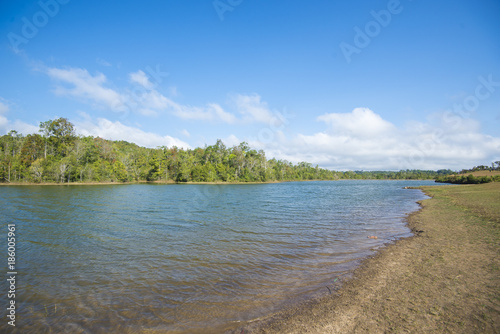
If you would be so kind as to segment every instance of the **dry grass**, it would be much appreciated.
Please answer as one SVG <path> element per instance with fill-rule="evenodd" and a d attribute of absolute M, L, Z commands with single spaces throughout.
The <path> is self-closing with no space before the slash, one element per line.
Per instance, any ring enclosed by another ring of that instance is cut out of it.
<path fill-rule="evenodd" d="M 500 175 L 500 171 L 477 171 L 473 172 L 469 172 L 462 174 L 453 174 L 459 176 L 464 175 L 468 175 L 472 174 L 474 177 L 489 176 L 493 176 Z"/>

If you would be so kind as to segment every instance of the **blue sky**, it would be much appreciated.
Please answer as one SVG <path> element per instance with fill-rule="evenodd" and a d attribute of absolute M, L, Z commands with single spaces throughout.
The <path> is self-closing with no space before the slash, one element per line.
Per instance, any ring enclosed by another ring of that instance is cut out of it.
<path fill-rule="evenodd" d="M 39 122 L 60 117 L 69 118 L 80 134 L 130 141 L 147 147 L 168 146 L 195 147 L 213 144 L 220 137 L 229 147 L 245 140 L 254 148 L 266 150 L 267 156 L 296 162 L 306 161 L 331 169 L 461 169 L 500 160 L 500 2 L 491 0 L 477 1 L 427 1 L 423 0 L 379 1 L 277 1 L 271 0 L 123 1 L 40 0 L 42 1 L 0 1 L 0 134 L 14 129 L 24 134 L 37 131 Z"/>

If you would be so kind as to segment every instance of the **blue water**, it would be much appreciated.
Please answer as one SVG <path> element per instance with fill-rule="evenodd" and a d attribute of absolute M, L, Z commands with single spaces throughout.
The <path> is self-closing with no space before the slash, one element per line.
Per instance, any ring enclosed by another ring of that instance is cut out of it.
<path fill-rule="evenodd" d="M 6 238 L 8 223 L 15 223 L 17 231 L 17 265 L 18 277 L 16 298 L 18 319 L 15 333 L 209 333 L 238 328 L 295 300 L 322 292 L 331 283 L 385 243 L 411 234 L 404 221 L 405 215 L 418 209 L 417 201 L 425 198 L 421 191 L 402 187 L 435 184 L 431 181 L 319 181 L 269 184 L 221 185 L 147 185 L 45 186 L 12 186 L 0 188 L 1 221 Z M 7 283 L 3 279 L 0 291 L 7 291 Z M 3 292 L 1 301 L 6 307 L 8 302 Z M 0 329 L 5 329 L 6 321 L 2 321 Z M 367 239 L 373 234 L 379 239 Z M 5 256 L 5 275 L 8 270 Z"/>

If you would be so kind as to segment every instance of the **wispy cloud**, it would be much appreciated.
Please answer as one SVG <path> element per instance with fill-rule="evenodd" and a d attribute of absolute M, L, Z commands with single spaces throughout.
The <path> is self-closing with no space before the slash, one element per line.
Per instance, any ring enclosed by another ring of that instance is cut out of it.
<path fill-rule="evenodd" d="M 237 118 L 232 113 L 225 111 L 218 103 L 208 103 L 203 106 L 191 106 L 178 103 L 159 92 L 146 73 L 141 70 L 128 74 L 132 87 L 125 87 L 121 92 L 105 86 L 107 79 L 103 73 L 92 75 L 85 69 L 75 68 L 62 69 L 58 68 L 47 68 L 46 73 L 58 83 L 54 91 L 56 95 L 73 97 L 89 103 L 95 108 L 102 109 L 110 109 L 114 111 L 133 111 L 145 116 L 157 116 L 162 113 L 169 113 L 184 120 L 221 122 L 231 124 L 236 122 Z M 176 89 L 173 89 L 174 96 L 178 94 Z"/>
<path fill-rule="evenodd" d="M 76 133 L 86 136 L 94 136 L 112 140 L 122 140 L 134 143 L 141 146 L 153 148 L 160 146 L 165 146 L 169 147 L 176 146 L 182 148 L 190 148 L 189 144 L 177 138 L 171 136 L 158 134 L 144 131 L 136 127 L 128 126 L 118 121 L 111 121 L 105 118 L 98 118 L 95 120 L 88 114 L 84 112 L 78 112 L 81 121 L 71 121 L 75 126 Z M 5 134 L 11 130 L 15 130 L 25 135 L 29 134 L 38 133 L 39 127 L 34 125 L 23 122 L 19 120 L 9 120 L 7 114 L 10 109 L 6 101 L 0 98 L 0 134 Z M 188 132 L 184 130 L 187 135 L 189 136 Z"/>
<path fill-rule="evenodd" d="M 17 119 L 13 121 L 9 120 L 8 114 L 11 109 L 11 103 L 7 100 L 0 97 L 0 134 L 5 134 L 11 130 L 15 130 L 18 132 L 26 135 L 27 134 L 38 133 L 39 127 L 26 123 Z"/>
<path fill-rule="evenodd" d="M 4 129 L 8 124 L 8 120 L 6 116 L 5 116 L 9 110 L 9 106 L 5 103 L 3 102 L 1 98 L 0 99 L 0 130 L 5 131 Z"/>
<path fill-rule="evenodd" d="M 47 73 L 50 77 L 59 83 L 67 85 L 56 85 L 55 94 L 62 96 L 66 95 L 82 99 L 83 101 L 90 102 L 94 105 L 103 106 L 115 111 L 125 111 L 124 97 L 114 90 L 104 86 L 106 79 L 105 74 L 99 73 L 93 76 L 86 69 L 72 68 L 65 69 L 53 68 L 48 68 Z"/>
<path fill-rule="evenodd" d="M 75 122 L 75 127 L 77 132 L 85 136 L 98 136 L 106 139 L 115 140 L 122 140 L 135 143 L 138 145 L 152 148 L 160 146 L 165 146 L 170 147 L 175 146 L 185 148 L 190 148 L 189 144 L 177 138 L 169 136 L 163 136 L 153 133 L 144 131 L 138 128 L 125 125 L 118 121 L 114 122 L 104 118 L 98 118 L 96 122 L 88 119 L 82 122 Z"/>
<path fill-rule="evenodd" d="M 357 169 L 373 170 L 378 169 L 430 169 L 451 168 L 460 169 L 468 166 L 472 167 L 482 162 L 487 163 L 500 159 L 500 138 L 482 134 L 478 122 L 471 120 L 462 123 L 458 126 L 450 126 L 445 113 L 436 114 L 434 118 L 427 122 L 411 122 L 400 128 L 385 120 L 379 115 L 367 108 L 358 108 L 349 113 L 334 113 L 321 116 L 316 119 L 327 124 L 326 130 L 312 134 L 296 134 L 291 137 L 279 136 L 272 142 L 254 144 L 266 150 L 271 155 L 294 162 L 307 161 L 329 168 L 338 170 Z"/>
<path fill-rule="evenodd" d="M 0 99 L 0 116 L 1 114 L 5 114 L 9 111 L 9 107 L 7 103 L 1 98 Z"/>
<path fill-rule="evenodd" d="M 105 60 L 101 58 L 96 58 L 96 63 L 102 66 L 109 67 L 113 66 L 112 65 L 112 64 Z"/>
<path fill-rule="evenodd" d="M 266 123 L 270 123 L 275 117 L 269 108 L 268 104 L 264 101 L 262 101 L 261 96 L 257 94 L 248 95 L 236 94 L 231 97 L 231 100 L 234 105 L 236 109 L 242 116 L 242 120 L 246 122 Z"/>
<path fill-rule="evenodd" d="M 258 94 L 247 95 L 243 94 L 237 94 L 229 96 L 229 106 L 232 111 L 228 111 L 218 103 L 211 102 L 201 106 L 193 106 L 179 103 L 161 93 L 157 88 L 157 84 L 154 84 L 148 74 L 141 70 L 129 73 L 129 81 L 132 86 L 117 90 L 106 87 L 107 79 L 103 73 L 90 74 L 86 69 L 76 68 L 49 68 L 45 70 L 46 74 L 58 83 L 53 93 L 60 96 L 69 96 L 90 104 L 93 108 L 124 112 L 135 112 L 144 116 L 157 116 L 163 113 L 168 113 L 184 120 L 219 122 L 229 124 L 240 124 L 257 123 L 270 124 L 280 120 Z M 174 97 L 178 94 L 177 89 L 173 89 Z"/>
<path fill-rule="evenodd" d="M 146 73 L 141 70 L 139 70 L 139 71 L 131 73 L 129 75 L 131 82 L 136 83 L 142 86 L 147 89 L 151 89 L 155 86 L 151 82 L 146 74 Z"/>
<path fill-rule="evenodd" d="M 172 113 L 181 119 L 209 121 L 218 121 L 229 124 L 237 124 L 260 123 L 268 124 L 274 122 L 278 119 L 269 108 L 266 102 L 262 101 L 260 96 L 256 94 L 250 95 L 236 94 L 229 97 L 229 106 L 237 112 L 234 113 L 227 111 L 218 103 L 209 103 L 202 107 L 197 107 L 182 105 L 176 103 L 170 100 L 169 107 Z"/>

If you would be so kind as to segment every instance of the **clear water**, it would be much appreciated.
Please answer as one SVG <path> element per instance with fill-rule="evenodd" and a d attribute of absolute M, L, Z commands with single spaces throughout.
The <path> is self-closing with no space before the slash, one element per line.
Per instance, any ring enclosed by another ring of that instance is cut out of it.
<path fill-rule="evenodd" d="M 292 301 L 318 292 L 384 243 L 411 234 L 404 221 L 406 214 L 418 209 L 417 201 L 426 197 L 418 190 L 402 189 L 406 186 L 435 184 L 429 181 L 322 181 L 269 184 L 228 185 L 137 185 L 61 186 L 13 186 L 0 188 L 0 219 L 5 235 L 4 241 L 6 250 L 7 223 L 15 223 L 17 230 L 17 325 L 14 333 L 217 333 L 242 326 L 246 323 L 278 309 Z M 0 330 L 6 329 L 7 283 L 1 280 L 3 320 L 0 324 Z M 6 254 L 3 267 L 8 272 Z M 376 235 L 379 239 L 367 239 L 371 235 Z"/>

